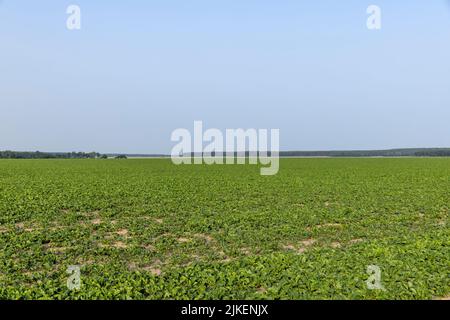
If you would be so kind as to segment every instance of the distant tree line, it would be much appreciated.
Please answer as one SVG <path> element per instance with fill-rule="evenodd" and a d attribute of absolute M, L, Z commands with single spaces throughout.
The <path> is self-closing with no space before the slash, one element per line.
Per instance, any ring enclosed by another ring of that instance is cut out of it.
<path fill-rule="evenodd" d="M 103 158 L 107 158 L 107 156 L 96 152 L 88 152 L 90 153 L 82 152 L 70 152 L 66 153 L 58 152 L 54 153 L 50 152 L 42 152 L 38 151 L 32 152 L 26 152 L 10 151 L 0 151 L 0 158 L 7 159 L 88 159 Z"/>
<path fill-rule="evenodd" d="M 408 149 L 400 149 L 378 150 L 365 150 L 321 151 L 279 151 L 279 157 L 450 157 L 450 148 L 410 148 Z M 223 155 L 230 157 L 242 156 L 248 157 L 250 154 L 255 155 L 255 153 L 250 153 L 247 151 L 243 152 L 229 152 Z M 189 153 L 190 156 L 202 156 L 202 153 Z M 271 156 L 271 152 L 269 150 L 266 155 Z M 212 152 L 211 156 L 215 156 L 215 152 Z"/>
<path fill-rule="evenodd" d="M 409 149 L 372 150 L 356 150 L 334 151 L 283 151 L 279 152 L 279 157 L 406 157 L 450 157 L 450 148 L 414 148 Z M 44 152 L 37 151 L 33 152 L 8 151 L 0 151 L 0 159 L 97 159 L 108 159 L 106 158 L 127 159 L 128 155 L 122 154 L 102 154 L 95 152 Z M 223 156 L 254 156 L 256 153 L 244 152 L 228 152 Z M 140 157 L 169 157 L 165 155 L 139 155 Z M 202 153 L 190 153 L 189 156 L 202 156 Z M 264 155 L 271 156 L 271 152 L 269 151 Z M 214 151 L 211 156 L 215 156 Z"/>
<path fill-rule="evenodd" d="M 379 150 L 360 150 L 338 151 L 292 151 L 280 152 L 280 156 L 285 157 L 356 157 L 450 157 L 450 148 L 413 148 L 409 149 L 401 149 Z"/>
<path fill-rule="evenodd" d="M 450 157 L 450 150 L 431 150 L 429 151 L 420 151 L 415 153 L 416 156 L 419 157 Z"/>

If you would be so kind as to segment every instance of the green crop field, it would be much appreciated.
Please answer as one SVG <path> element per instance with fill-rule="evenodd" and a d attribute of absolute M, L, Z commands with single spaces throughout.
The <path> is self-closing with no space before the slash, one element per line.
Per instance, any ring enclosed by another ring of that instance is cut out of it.
<path fill-rule="evenodd" d="M 450 293 L 450 231 L 448 224 L 450 205 L 450 159 L 433 158 L 331 159 L 281 159 L 279 174 L 272 176 L 261 176 L 256 165 L 173 165 L 169 159 L 89 160 L 0 160 L 0 299 L 211 299 L 430 299 L 447 297 Z M 383 290 L 369 290 L 366 282 L 370 264 L 380 267 Z M 77 291 L 67 288 L 68 266 L 80 266 L 81 286 Z"/>

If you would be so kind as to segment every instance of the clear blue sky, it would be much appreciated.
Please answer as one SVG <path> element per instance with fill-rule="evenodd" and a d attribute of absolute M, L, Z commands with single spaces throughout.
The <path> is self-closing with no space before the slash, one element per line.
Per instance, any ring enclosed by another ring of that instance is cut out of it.
<path fill-rule="evenodd" d="M 0 0 L 0 149 L 22 150 L 169 153 L 173 145 L 169 136 L 176 127 L 192 128 L 194 120 L 203 120 L 205 127 L 230 128 L 279 128 L 281 149 L 288 150 L 365 149 L 377 148 L 450 146 L 450 2 L 446 0 L 343 0 L 209 0 L 97 1 L 89 0 L 55 1 Z M 66 27 L 66 7 L 77 3 L 82 9 L 82 30 L 69 32 Z M 366 9 L 372 3 L 382 8 L 382 30 L 373 32 L 366 28 Z"/>

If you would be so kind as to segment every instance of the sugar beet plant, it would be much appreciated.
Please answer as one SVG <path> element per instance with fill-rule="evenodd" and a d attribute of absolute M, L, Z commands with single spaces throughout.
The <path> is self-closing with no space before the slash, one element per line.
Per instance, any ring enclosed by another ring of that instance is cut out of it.
<path fill-rule="evenodd" d="M 282 159 L 279 173 L 274 176 L 260 176 L 257 166 L 246 165 L 222 166 L 193 165 L 175 166 L 168 160 L 130 160 L 0 160 L 0 298 L 5 299 L 274 299 L 427 299 L 447 297 L 450 293 L 450 231 L 448 224 L 450 201 L 450 159 Z M 382 289 L 369 288 L 367 268 L 371 265 L 379 266 Z M 69 266 L 78 266 L 80 273 L 79 288 L 68 286 Z"/>

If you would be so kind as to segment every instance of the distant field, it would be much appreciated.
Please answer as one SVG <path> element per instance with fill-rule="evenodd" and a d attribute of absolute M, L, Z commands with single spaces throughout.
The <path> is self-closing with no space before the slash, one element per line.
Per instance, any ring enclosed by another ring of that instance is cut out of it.
<path fill-rule="evenodd" d="M 368 299 L 384 298 L 403 299 L 432 299 L 450 295 L 450 229 L 448 225 L 450 205 L 450 158 L 344 159 L 281 159 L 279 175 L 259 176 L 259 167 L 254 165 L 176 166 L 168 159 L 90 160 L 0 160 L 0 299 L 34 298 L 135 299 Z M 382 271 L 381 280 L 385 290 L 369 290 L 366 285 L 368 265 L 378 265 Z M 69 265 L 81 266 L 81 289 L 73 292 L 66 287 Z"/>

